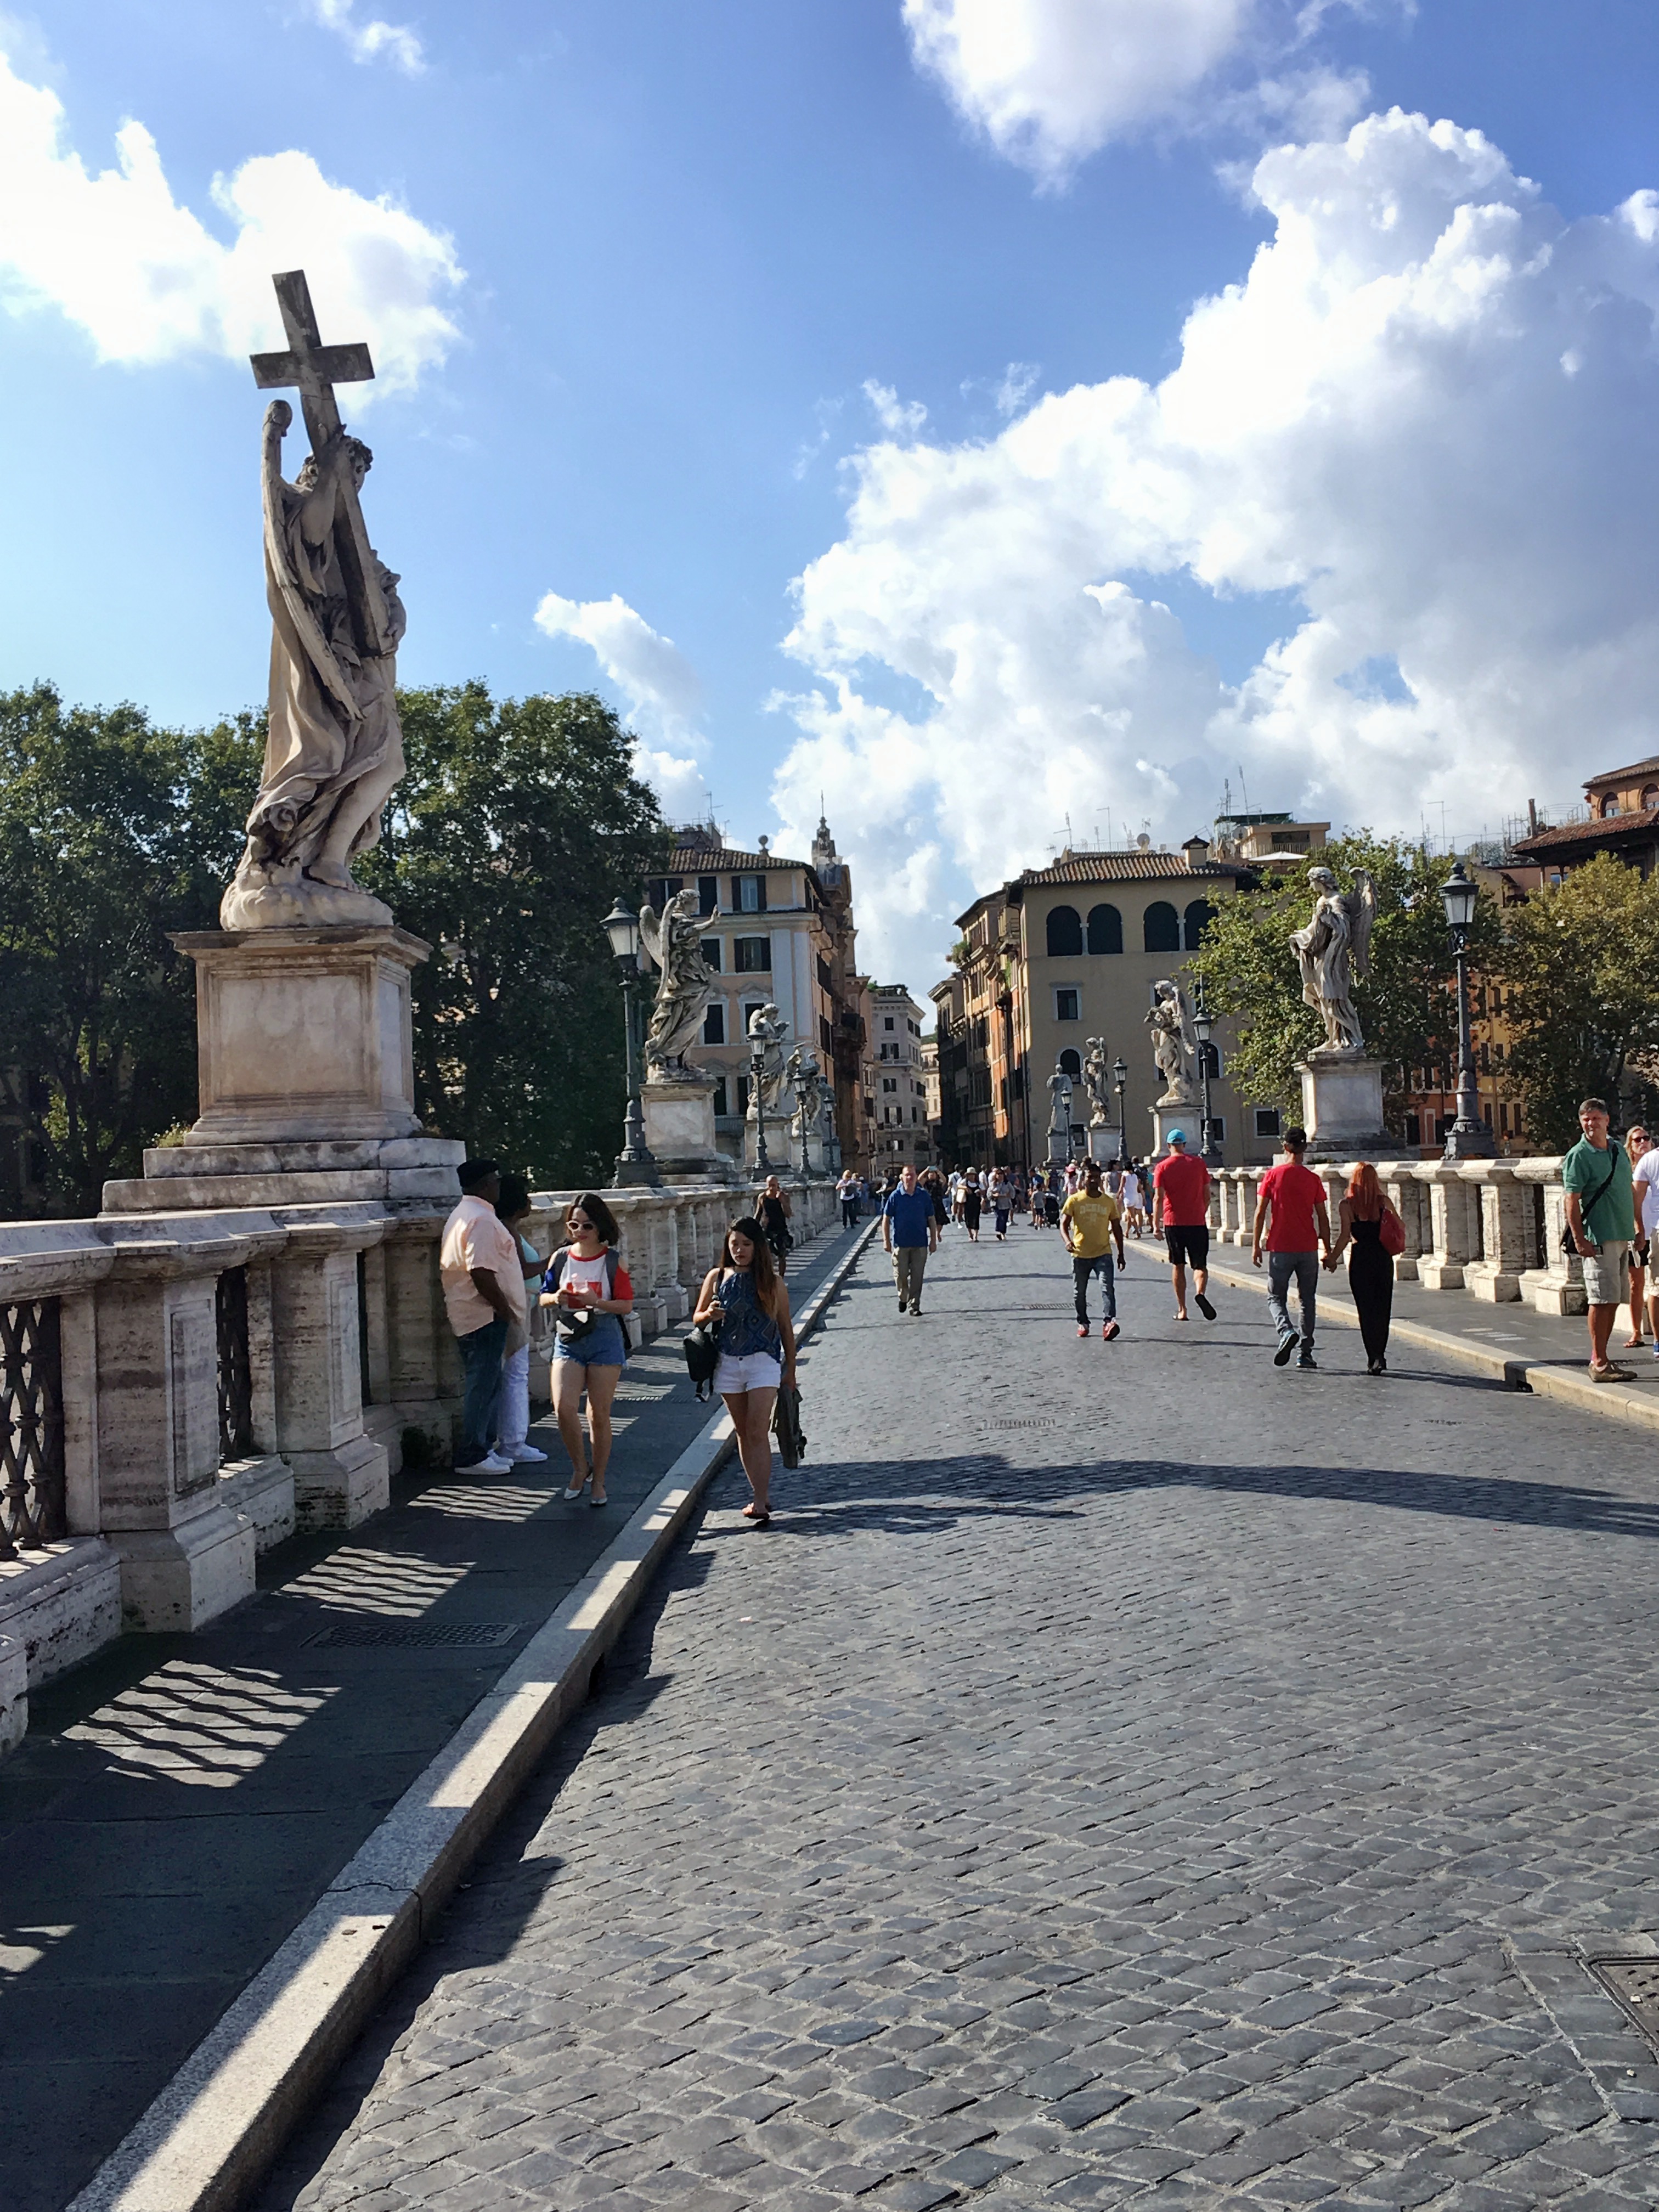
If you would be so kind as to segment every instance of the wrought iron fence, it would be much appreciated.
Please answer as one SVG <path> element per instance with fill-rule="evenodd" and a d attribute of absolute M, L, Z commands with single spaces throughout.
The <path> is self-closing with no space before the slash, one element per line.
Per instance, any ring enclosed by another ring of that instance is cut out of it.
<path fill-rule="evenodd" d="M 222 1271 L 217 1279 L 216 1297 L 220 1457 L 221 1465 L 250 1456 L 254 1450 L 246 1267 Z"/>
<path fill-rule="evenodd" d="M 40 1548 L 66 1534 L 66 1494 L 59 1301 L 47 1299 L 0 1306 L 0 1560 L 15 1559 L 20 1550 Z"/>

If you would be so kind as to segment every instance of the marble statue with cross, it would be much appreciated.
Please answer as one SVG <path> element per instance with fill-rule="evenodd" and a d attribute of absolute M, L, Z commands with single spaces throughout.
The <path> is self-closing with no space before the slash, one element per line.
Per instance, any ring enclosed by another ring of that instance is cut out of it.
<path fill-rule="evenodd" d="M 323 345 L 303 270 L 274 276 L 289 349 L 251 357 L 258 386 L 297 388 L 311 451 L 291 483 L 282 475 L 282 443 L 293 419 L 287 400 L 272 400 L 264 417 L 261 472 L 266 594 L 272 620 L 268 733 L 260 787 L 246 823 L 247 845 L 220 909 L 225 930 L 392 923 L 390 909 L 353 880 L 351 860 L 378 842 L 383 806 L 406 768 L 396 698 L 396 653 L 406 623 L 395 574 L 384 566 L 368 542 L 359 497 L 373 455 L 341 422 L 333 386 L 374 376 L 367 344 Z"/>

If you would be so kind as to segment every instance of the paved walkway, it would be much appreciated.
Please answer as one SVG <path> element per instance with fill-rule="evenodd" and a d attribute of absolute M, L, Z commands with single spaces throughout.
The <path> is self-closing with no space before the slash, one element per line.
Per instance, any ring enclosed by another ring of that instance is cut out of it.
<path fill-rule="evenodd" d="M 953 1229 L 917 1320 L 898 1318 L 878 1253 L 867 1256 L 802 1368 L 811 1460 L 779 1485 L 773 1529 L 750 1530 L 732 1477 L 614 1655 L 607 1688 L 570 1729 L 258 2202 L 264 2212 L 316 2206 L 818 2211 L 836 2205 L 1326 2206 L 1583 2212 L 1659 2203 L 1659 2073 L 1649 2048 L 1583 1971 L 1576 1949 L 1654 1951 L 1659 1735 L 1650 1688 L 1659 1488 L 1642 1437 L 1413 1353 L 1374 1381 L 1352 1332 L 1328 1332 L 1318 1374 L 1275 1370 L 1262 1301 L 1228 1289 L 1216 1325 L 1173 1323 L 1166 1271 L 1133 1252 L 1118 1344 L 1074 1339 L 1058 1238 L 1028 1231 L 971 1249 Z"/>
<path fill-rule="evenodd" d="M 263 1595 L 194 1637 L 130 1638 L 31 1698 L 31 1733 L 0 1771 L 0 2205 L 7 2212 L 59 2212 L 569 1589 L 575 1585 L 710 1414 L 693 1398 L 675 1331 L 653 1339 L 631 1360 L 620 1389 L 607 1511 L 557 1499 L 569 1471 L 550 1420 L 532 1431 L 550 1461 L 494 1480 L 416 1480 L 398 1484 L 393 1506 L 347 1537 L 298 1537 L 261 1561 Z M 819 1282 L 851 1241 L 837 1231 L 801 1249 L 790 1283 L 799 1297 Z"/>

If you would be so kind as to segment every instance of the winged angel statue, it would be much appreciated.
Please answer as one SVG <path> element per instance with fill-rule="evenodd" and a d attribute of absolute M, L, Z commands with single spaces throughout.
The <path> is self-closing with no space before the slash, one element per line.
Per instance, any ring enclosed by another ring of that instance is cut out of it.
<path fill-rule="evenodd" d="M 685 1051 L 699 1036 L 711 989 L 708 968 L 702 949 L 702 921 L 697 891 L 682 890 L 666 900 L 660 918 L 648 903 L 640 912 L 641 935 L 645 955 L 662 972 L 646 1041 L 646 1062 L 651 1080 L 672 1083 L 700 1080 L 702 1072 L 685 1061 Z"/>
<path fill-rule="evenodd" d="M 1354 979 L 1364 980 L 1369 971 L 1369 948 L 1377 904 L 1374 879 L 1365 869 L 1353 869 L 1354 889 L 1344 895 L 1330 869 L 1317 866 L 1309 871 L 1309 880 L 1316 893 L 1316 904 L 1308 927 L 1291 933 L 1290 941 L 1297 954 L 1302 977 L 1304 1002 L 1319 1012 L 1326 1026 L 1325 1052 L 1362 1053 L 1364 1044 L 1352 994 Z"/>
<path fill-rule="evenodd" d="M 1152 986 L 1153 1003 L 1144 1018 L 1152 1030 L 1155 1061 L 1167 1087 L 1158 1103 L 1163 1105 L 1183 1105 L 1195 1103 L 1197 1095 L 1195 1074 L 1197 1044 L 1191 1009 L 1180 986 L 1170 979 L 1159 979 Z"/>

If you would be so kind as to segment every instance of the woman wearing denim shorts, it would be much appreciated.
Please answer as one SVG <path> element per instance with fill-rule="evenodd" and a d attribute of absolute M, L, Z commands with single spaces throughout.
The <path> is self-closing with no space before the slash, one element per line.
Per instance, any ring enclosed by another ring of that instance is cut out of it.
<path fill-rule="evenodd" d="M 632 1310 L 632 1285 L 626 1271 L 617 1267 L 611 1284 L 609 1262 L 621 1232 L 609 1208 L 596 1194 L 587 1193 L 570 1206 L 567 1218 L 568 1243 L 552 1255 L 544 1279 L 542 1304 L 554 1308 L 559 1316 L 550 1370 L 554 1402 L 562 1438 L 572 1463 L 572 1480 L 562 1496 L 574 1502 L 591 1483 L 589 1504 L 596 1508 L 607 1504 L 606 1473 L 612 1444 L 611 1402 L 628 1356 L 622 1317 Z M 584 1438 L 580 1407 L 584 1391 L 587 1399 L 588 1436 Z M 591 1315 L 591 1327 L 580 1326 Z"/>
<path fill-rule="evenodd" d="M 714 1382 L 732 1417 L 740 1458 L 750 1484 L 752 1498 L 744 1515 L 760 1528 L 770 1523 L 771 1415 L 781 1382 L 794 1387 L 796 1349 L 787 1288 L 775 1265 L 762 1224 L 752 1216 L 733 1222 L 726 1235 L 721 1261 L 705 1277 L 694 1319 L 699 1325 L 720 1317 L 720 1352 Z"/>

